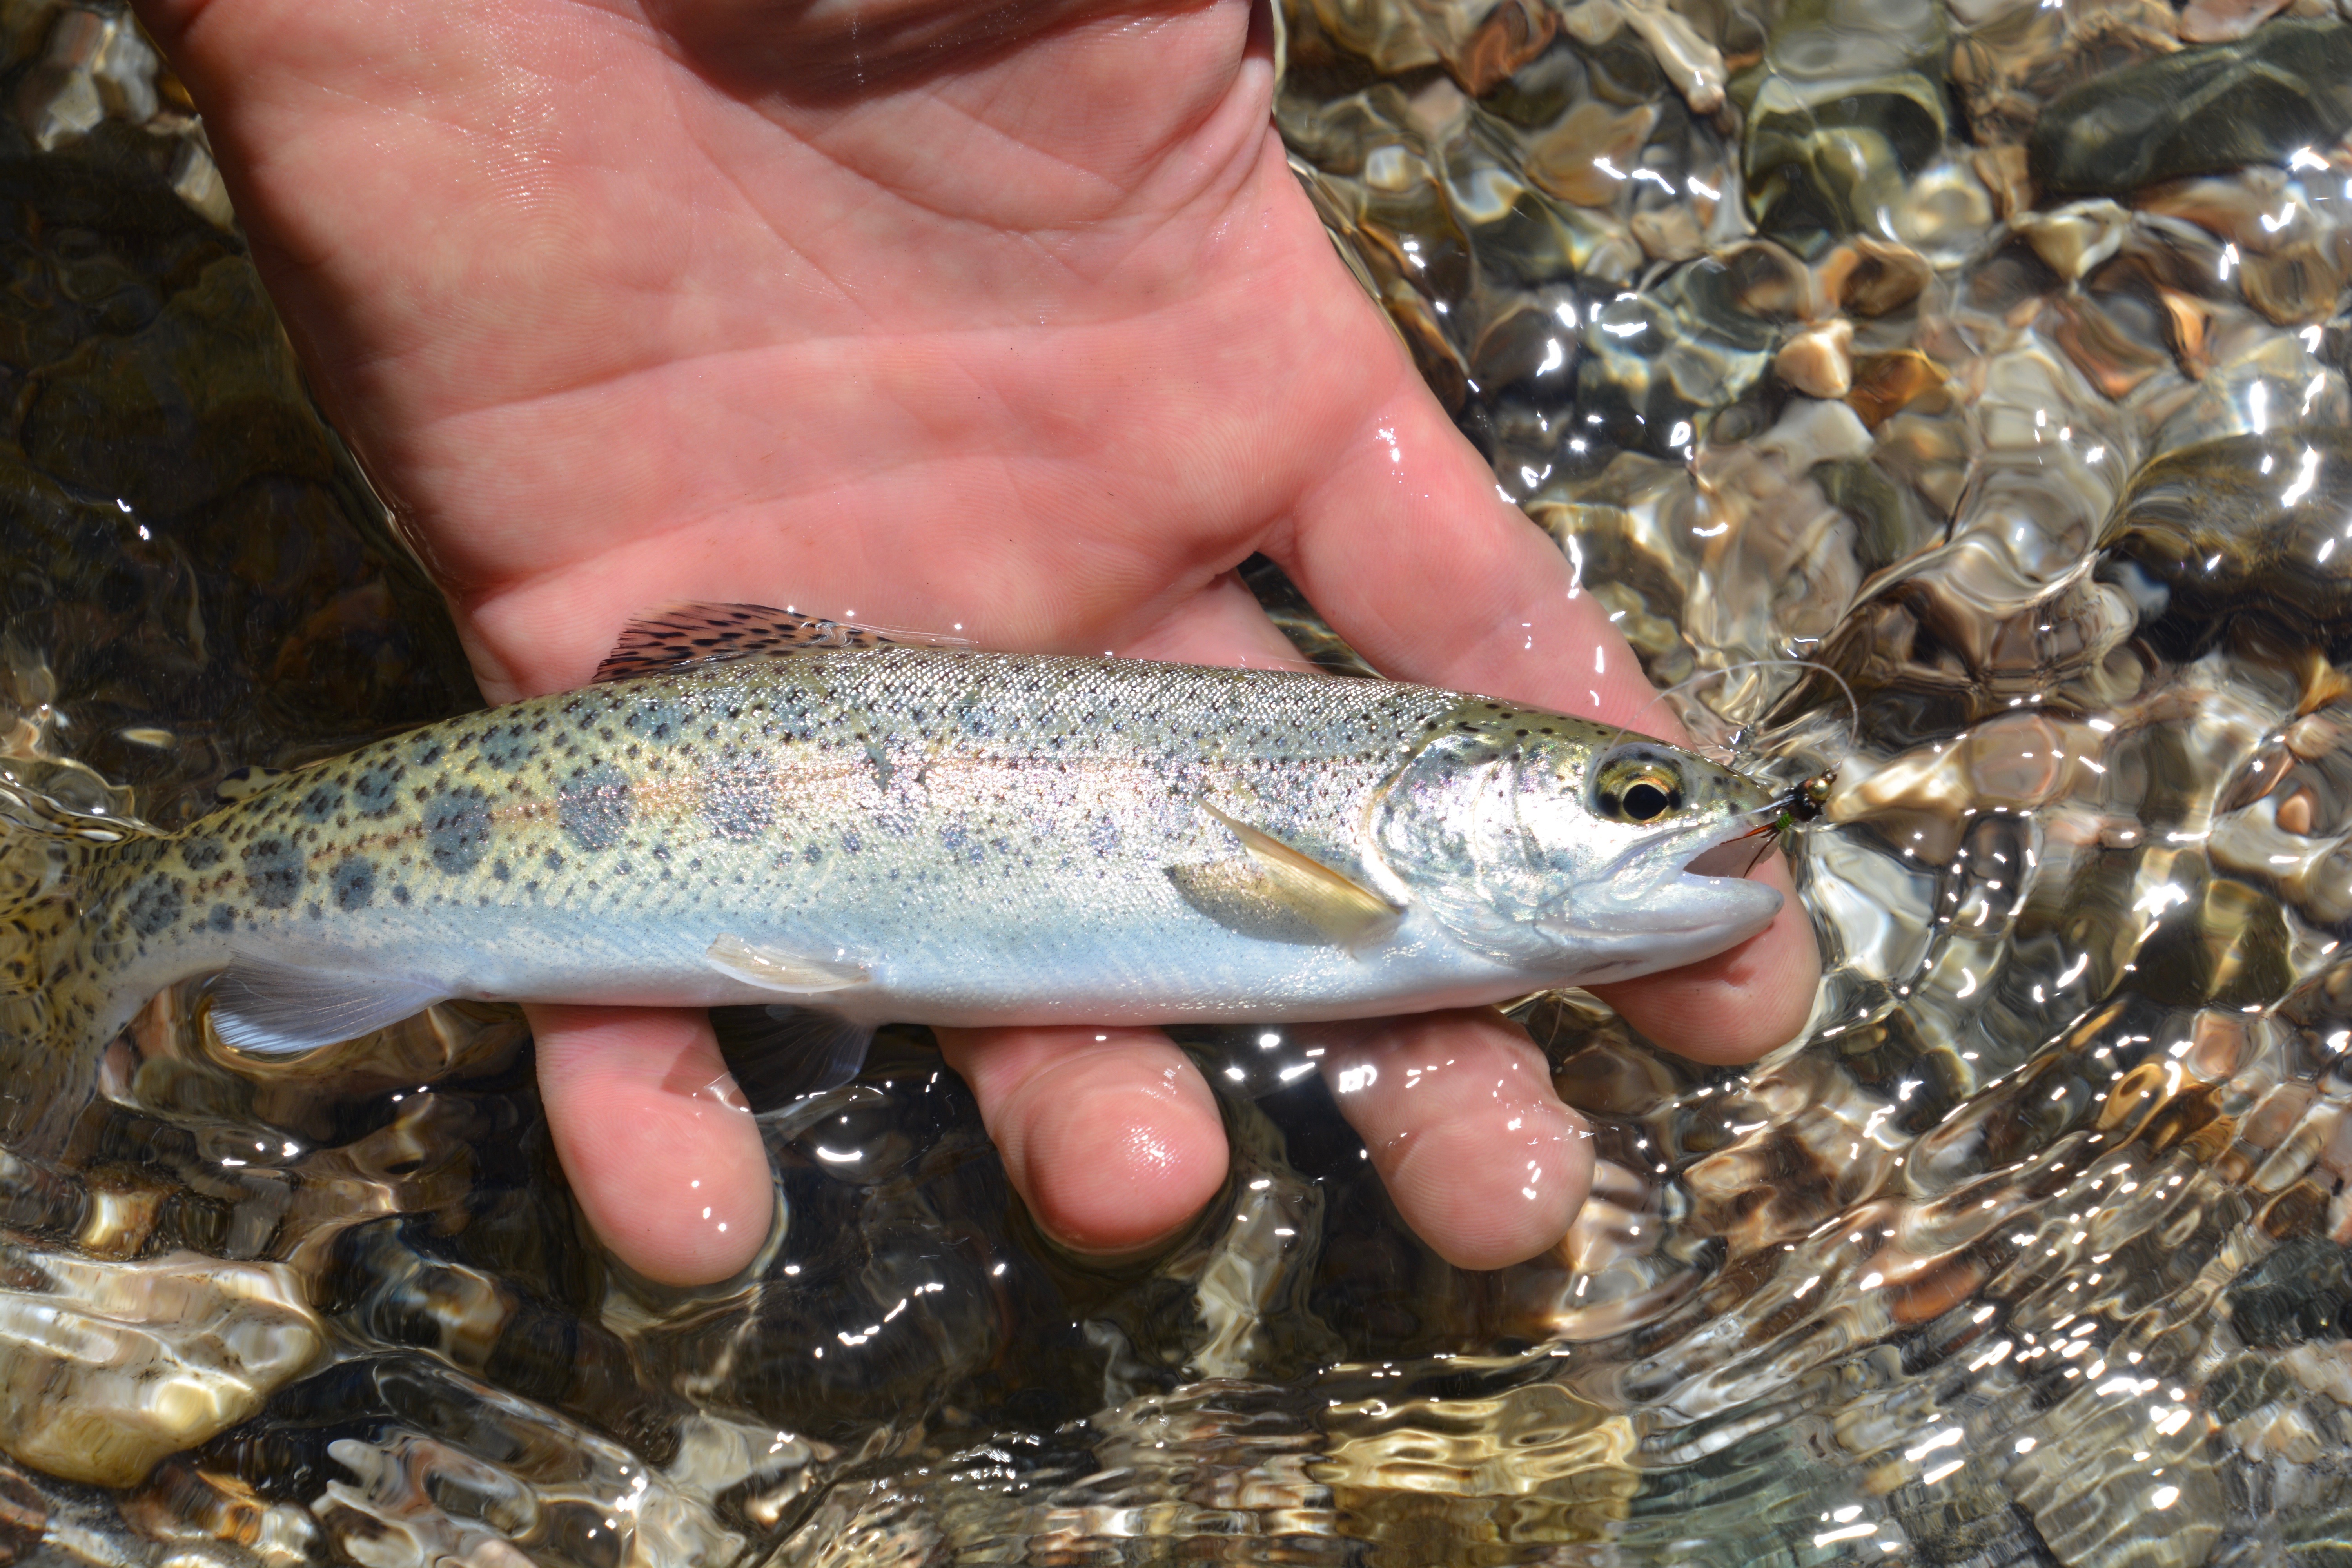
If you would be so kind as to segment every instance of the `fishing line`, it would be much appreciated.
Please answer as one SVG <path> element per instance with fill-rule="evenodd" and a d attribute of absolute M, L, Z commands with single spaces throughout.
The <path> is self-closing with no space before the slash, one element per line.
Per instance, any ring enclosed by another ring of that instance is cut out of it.
<path fill-rule="evenodd" d="M 1814 661 L 1790 659 L 1757 659 L 1733 664 L 1716 670 L 1704 671 L 1658 692 L 1616 731 L 1602 752 L 1612 750 L 1635 728 L 1635 723 L 1658 704 L 1685 693 L 1704 682 L 1717 680 L 1748 670 L 1784 668 L 1819 670 L 1836 683 L 1846 700 L 1848 737 L 1841 755 L 1851 755 L 1858 747 L 1858 702 L 1848 682 L 1832 668 Z M 1739 744 L 1727 748 L 1711 743 L 1695 744 L 1690 748 L 1704 754 L 1710 750 L 1728 752 L 1724 758 L 1714 758 L 1738 771 L 1741 758 L 1753 748 Z"/>

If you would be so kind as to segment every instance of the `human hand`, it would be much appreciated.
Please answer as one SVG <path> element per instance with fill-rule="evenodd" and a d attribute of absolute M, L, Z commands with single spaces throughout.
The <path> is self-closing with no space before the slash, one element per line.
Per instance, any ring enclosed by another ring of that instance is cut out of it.
<path fill-rule="evenodd" d="M 1175 0 L 1153 9 L 1087 0 L 516 0 L 493 7 L 382 0 L 143 0 L 141 15 L 196 96 L 260 266 L 320 394 L 446 585 L 485 692 L 496 701 L 581 684 L 634 613 L 676 599 L 780 603 L 837 618 L 947 629 L 990 647 L 1250 664 L 1299 662 L 1231 572 L 1255 550 L 1279 561 L 1336 628 L 1387 673 L 1627 721 L 1652 698 L 1630 653 L 1544 536 L 1506 503 L 1331 251 L 1270 130 L 1271 68 L 1244 0 Z M 708 1091 L 725 1070 L 699 1012 L 535 1007 L 543 1097 L 560 1155 L 591 1223 L 622 1259 L 652 1278 L 689 1284 L 735 1273 L 765 1239 L 772 1187 L 753 1124 Z M 1083 1252 L 1135 1251 L 1181 1226 L 1223 1181 L 1226 1156 L 1213 1097 L 1187 1058 L 1154 1030 L 942 1031 L 1023 1194 L 1045 1229 Z M 1583 1200 L 1591 1156 L 1526 1037 L 1487 1012 L 1355 1026 L 1329 1064 L 1415 1063 L 1341 1100 L 1412 1226 L 1456 1263 L 1493 1268 L 1549 1246 Z M 1606 993 L 1644 1033 L 1710 1062 L 1753 1058 L 1801 1026 L 1817 967 L 1810 930 L 1792 900 L 1771 929 L 1717 959 Z"/>

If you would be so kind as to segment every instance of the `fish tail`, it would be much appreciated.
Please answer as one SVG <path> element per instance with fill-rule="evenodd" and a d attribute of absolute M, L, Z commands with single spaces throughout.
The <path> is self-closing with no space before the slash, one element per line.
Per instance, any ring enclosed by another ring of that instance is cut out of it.
<path fill-rule="evenodd" d="M 0 1140 L 20 1153 L 56 1142 L 80 1114 L 94 1079 L 98 1050 L 110 1022 L 114 988 L 92 916 L 126 880 L 122 873 L 149 859 L 160 836 L 145 825 L 111 813 L 78 810 L 0 775 L 0 1038 L 6 1040 L 11 1066 L 0 1084 Z"/>

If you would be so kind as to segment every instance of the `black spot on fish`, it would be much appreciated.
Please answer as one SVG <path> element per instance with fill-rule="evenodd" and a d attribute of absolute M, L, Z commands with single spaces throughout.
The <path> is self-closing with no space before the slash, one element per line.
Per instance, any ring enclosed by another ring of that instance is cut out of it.
<path fill-rule="evenodd" d="M 405 906 L 412 902 L 412 895 L 410 890 L 405 885 L 395 884 L 393 889 L 393 897 L 395 903 Z"/>
<path fill-rule="evenodd" d="M 419 739 L 415 744 L 411 755 L 419 765 L 429 767 L 439 762 L 445 753 L 446 747 L 442 740 L 436 736 L 426 736 Z"/>
<path fill-rule="evenodd" d="M 633 805 L 629 782 L 619 771 L 606 764 L 579 768 L 558 787 L 559 820 L 578 848 L 587 852 L 610 848 L 620 840 L 633 818 Z"/>
<path fill-rule="evenodd" d="M 305 794 L 296 806 L 296 815 L 311 823 L 323 823 L 331 819 L 343 803 L 344 795 L 341 787 L 330 780 L 316 784 Z"/>
<path fill-rule="evenodd" d="M 623 719 L 624 727 L 645 741 L 657 744 L 667 744 L 677 742 L 687 734 L 694 716 L 690 706 L 676 698 L 648 698 L 640 701 Z"/>
<path fill-rule="evenodd" d="M 548 868 L 553 872 L 559 872 L 562 869 L 564 863 L 563 858 L 560 852 L 551 848 L 544 852 L 543 859 Z"/>
<path fill-rule="evenodd" d="M 184 865 L 192 870 L 205 870 L 215 865 L 223 858 L 224 851 L 217 841 L 208 838 L 185 840 L 181 847 L 181 857 Z"/>
<path fill-rule="evenodd" d="M 700 803 L 701 815 L 712 830 L 722 837 L 742 840 L 757 837 L 770 826 L 773 817 L 776 783 L 772 774 L 761 769 L 723 765 L 705 776 Z"/>
<path fill-rule="evenodd" d="M 422 809 L 429 855 L 435 867 L 446 875 L 461 875 L 472 871 L 483 858 L 492 826 L 488 797 L 478 786 L 445 785 L 425 802 Z"/>
<path fill-rule="evenodd" d="M 352 796 L 359 814 L 367 817 L 382 817 L 395 809 L 398 804 L 398 786 L 405 773 L 404 764 L 389 760 L 374 764 L 362 773 L 352 787 Z"/>
<path fill-rule="evenodd" d="M 236 922 L 236 912 L 232 906 L 223 901 L 214 905 L 205 922 L 215 931 L 224 932 L 233 930 Z"/>
<path fill-rule="evenodd" d="M 520 769 L 532 755 L 534 747 L 524 726 L 519 721 L 490 725 L 480 737 L 479 749 L 483 757 L 496 767 L 510 772 Z"/>
<path fill-rule="evenodd" d="M 842 848 L 846 852 L 854 854 L 859 852 L 862 847 L 859 836 L 853 832 L 843 834 L 841 840 Z"/>
<path fill-rule="evenodd" d="M 254 902 L 266 909 L 285 909 L 292 906 L 306 877 L 304 856 L 288 838 L 276 835 L 254 838 L 243 854 L 245 871 Z"/>
<path fill-rule="evenodd" d="M 124 917 L 132 931 L 142 938 L 156 936 L 177 921 L 184 906 L 184 891 L 178 880 L 152 872 L 134 884 L 124 905 Z"/>
<path fill-rule="evenodd" d="M 338 908 L 347 912 L 365 908 L 372 902 L 374 891 L 375 869 L 373 862 L 364 856 L 350 855 L 339 862 L 331 873 L 331 889 Z"/>
<path fill-rule="evenodd" d="M 491 873 L 494 879 L 503 883 L 510 880 L 512 876 L 511 868 L 507 861 L 502 858 L 492 863 Z"/>

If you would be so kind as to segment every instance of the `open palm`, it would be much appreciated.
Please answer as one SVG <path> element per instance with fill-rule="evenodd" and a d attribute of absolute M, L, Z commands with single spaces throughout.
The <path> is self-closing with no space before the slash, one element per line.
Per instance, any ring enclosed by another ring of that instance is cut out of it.
<path fill-rule="evenodd" d="M 1253 551 L 1279 560 L 1336 627 L 1387 672 L 1622 720 L 1649 700 L 1634 662 L 1542 535 L 1504 503 L 1331 252 L 1268 127 L 1272 72 L 1244 3 L 948 5 L 935 0 L 514 0 L 494 6 L 384 0 L 149 0 L 142 14 L 198 98 L 262 268 L 320 390 L 447 589 L 486 691 L 500 700 L 581 683 L 632 614 L 676 599 L 780 603 L 825 616 L 961 633 L 987 647 L 1255 663 L 1297 660 L 1231 573 Z M 725 1071 L 698 1015 L 541 1007 L 541 1079 L 561 1154 L 591 1219 L 621 1258 L 655 1278 L 694 1282 L 740 1268 L 766 1234 L 771 1184 L 751 1124 L 712 1089 Z M 946 1042 L 1039 1220 L 1075 1247 L 1109 1253 L 1147 1245 L 1182 1223 L 1223 1180 L 1225 1156 L 1213 1100 L 1186 1058 L 1153 1031 L 991 1030 Z M 1353 1030 L 1337 1055 L 1436 1067 L 1345 1099 L 1408 1220 L 1457 1262 L 1491 1267 L 1549 1246 L 1583 1198 L 1590 1156 L 1529 1045 L 1493 1015 L 1454 1015 Z M 1711 1060 L 1751 1058 L 1793 1033 L 1811 996 L 1811 938 L 1792 906 L 1770 931 L 1710 963 L 1615 988 L 1612 997 L 1654 1036 Z"/>

